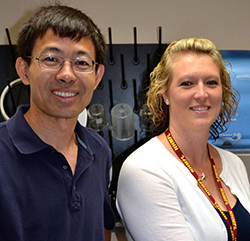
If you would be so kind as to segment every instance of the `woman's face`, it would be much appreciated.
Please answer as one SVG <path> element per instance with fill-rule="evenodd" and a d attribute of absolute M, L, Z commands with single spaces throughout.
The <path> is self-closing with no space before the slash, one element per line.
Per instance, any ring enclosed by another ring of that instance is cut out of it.
<path fill-rule="evenodd" d="M 169 127 L 183 128 L 187 130 L 203 130 L 205 129 L 209 131 L 210 127 L 218 116 L 220 112 L 222 101 L 222 87 L 219 68 L 207 54 L 201 54 L 187 53 L 176 58 L 174 61 L 172 69 L 172 76 L 170 80 L 170 85 L 168 91 L 162 95 L 164 99 L 169 99 Z"/>

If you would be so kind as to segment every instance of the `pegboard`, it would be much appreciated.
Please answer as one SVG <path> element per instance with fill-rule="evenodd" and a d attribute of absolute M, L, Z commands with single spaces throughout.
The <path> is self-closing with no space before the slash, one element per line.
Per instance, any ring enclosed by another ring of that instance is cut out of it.
<path fill-rule="evenodd" d="M 137 62 L 134 62 L 134 45 L 112 45 L 113 56 L 111 58 L 113 62 L 110 62 L 110 51 L 108 51 L 105 67 L 105 72 L 102 81 L 95 92 L 90 105 L 95 104 L 101 104 L 105 107 L 106 118 L 109 123 L 109 125 L 100 133 L 110 146 L 112 148 L 114 157 L 119 155 L 142 139 L 146 137 L 146 133 L 141 130 L 139 120 L 139 110 L 145 101 L 145 95 L 149 81 L 149 74 L 159 60 L 160 56 L 158 52 L 158 45 L 151 44 L 145 45 L 137 45 Z M 113 106 L 122 103 L 126 103 L 133 109 L 135 130 L 136 130 L 134 138 L 126 141 L 121 141 L 110 137 L 110 133 L 111 119 L 110 112 Z"/>

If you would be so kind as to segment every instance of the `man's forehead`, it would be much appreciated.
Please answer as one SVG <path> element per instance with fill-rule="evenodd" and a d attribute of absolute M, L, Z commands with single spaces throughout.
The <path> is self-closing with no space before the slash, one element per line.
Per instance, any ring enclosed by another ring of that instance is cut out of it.
<path fill-rule="evenodd" d="M 35 42 L 35 44 L 32 52 L 39 52 L 39 54 L 50 52 L 61 54 L 63 54 L 67 52 L 67 51 L 71 51 L 71 53 L 77 55 L 77 56 L 82 55 L 87 56 L 93 59 L 94 59 L 96 54 L 95 51 L 95 47 L 91 38 L 85 36 L 79 39 L 73 39 L 69 37 L 62 37 L 55 33 L 50 29 L 48 29 L 43 36 L 40 36 Z M 67 48 L 65 48 L 65 45 L 67 45 Z"/>

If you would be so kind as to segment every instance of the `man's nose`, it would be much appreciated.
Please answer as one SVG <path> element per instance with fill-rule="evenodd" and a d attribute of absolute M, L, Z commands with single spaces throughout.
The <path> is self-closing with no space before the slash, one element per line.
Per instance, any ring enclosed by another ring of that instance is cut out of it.
<path fill-rule="evenodd" d="M 57 74 L 57 78 L 61 81 L 66 82 L 74 82 L 76 78 L 76 77 L 75 73 L 73 69 L 72 62 L 69 60 L 64 60 L 62 63 L 62 65 L 60 69 Z"/>

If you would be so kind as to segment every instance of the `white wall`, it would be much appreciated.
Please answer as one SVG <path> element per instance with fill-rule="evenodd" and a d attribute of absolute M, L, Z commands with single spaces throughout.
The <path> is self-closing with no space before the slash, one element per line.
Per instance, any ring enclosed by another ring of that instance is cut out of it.
<path fill-rule="evenodd" d="M 250 47 L 250 16 L 249 12 L 250 8 L 250 0 L 150 0 L 96 0 L 92 1 L 76 0 L 61 0 L 61 2 L 80 9 L 89 15 L 97 23 L 108 40 L 108 27 L 112 27 L 113 43 L 133 43 L 133 27 L 137 27 L 138 43 L 157 43 L 157 27 L 162 26 L 162 42 L 168 42 L 176 39 L 190 37 L 203 37 L 211 39 L 221 49 L 243 49 L 248 50 Z M 16 43 L 17 32 L 20 27 L 32 14 L 34 9 L 38 6 L 49 1 L 41 0 L 0 0 L 0 44 L 8 44 L 5 31 L 5 27 L 9 29 L 13 43 Z"/>

